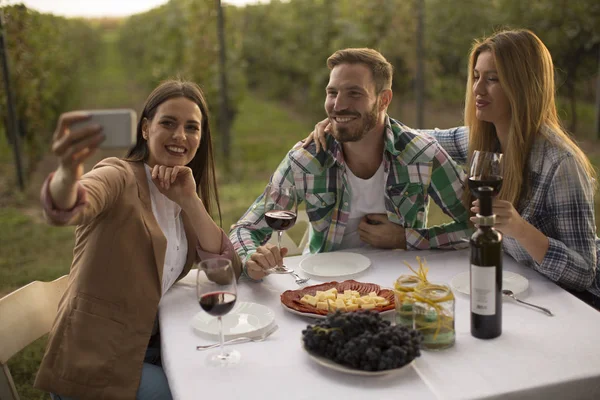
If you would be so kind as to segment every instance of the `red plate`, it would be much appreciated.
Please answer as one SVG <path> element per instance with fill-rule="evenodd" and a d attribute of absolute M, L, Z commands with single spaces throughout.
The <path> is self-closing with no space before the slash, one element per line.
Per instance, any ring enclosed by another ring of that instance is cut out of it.
<path fill-rule="evenodd" d="M 281 295 L 281 303 L 287 307 L 302 313 L 308 314 L 327 315 L 329 311 L 320 309 L 307 304 L 301 303 L 300 300 L 306 294 L 314 296 L 317 291 L 325 291 L 335 287 L 340 294 L 347 290 L 351 290 L 358 291 L 362 296 L 367 295 L 372 292 L 376 292 L 378 296 L 387 299 L 390 303 L 384 306 L 379 305 L 372 309 L 381 312 L 391 310 L 395 308 L 394 298 L 394 294 L 393 290 L 387 289 L 382 289 L 378 284 L 358 282 L 354 280 L 348 280 L 341 282 L 334 281 L 321 284 L 304 287 L 300 289 L 284 291 Z"/>

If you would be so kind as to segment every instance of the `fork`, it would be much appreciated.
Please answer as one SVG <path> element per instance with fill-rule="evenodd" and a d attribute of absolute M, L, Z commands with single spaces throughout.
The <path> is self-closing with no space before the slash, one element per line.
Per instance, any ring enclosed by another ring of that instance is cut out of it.
<path fill-rule="evenodd" d="M 272 327 L 261 335 L 257 337 L 252 338 L 248 337 L 240 337 L 226 341 L 222 344 L 224 345 L 245 343 L 248 342 L 260 342 L 265 340 L 272 334 L 278 330 L 278 325 L 273 325 Z M 220 343 L 217 343 L 209 345 L 200 345 L 196 346 L 196 350 L 200 351 L 215 348 L 220 346 Z"/>
<path fill-rule="evenodd" d="M 296 284 L 300 285 L 309 281 L 311 279 L 309 278 L 303 278 L 294 272 L 291 272 L 291 276 L 292 274 L 295 278 L 295 280 Z"/>

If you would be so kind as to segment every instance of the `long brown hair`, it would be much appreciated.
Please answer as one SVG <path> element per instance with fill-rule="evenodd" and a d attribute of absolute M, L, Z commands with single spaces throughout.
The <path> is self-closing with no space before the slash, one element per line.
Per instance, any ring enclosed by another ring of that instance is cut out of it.
<path fill-rule="evenodd" d="M 473 73 L 479 54 L 490 50 L 494 58 L 500 84 L 510 102 L 511 116 L 507 146 L 504 150 L 503 184 L 498 198 L 511 202 L 516 208 L 522 195 L 526 195 L 524 185 L 527 181 L 528 159 L 537 135 L 541 135 L 554 144 L 570 152 L 590 178 L 595 178 L 596 174 L 589 160 L 562 126 L 557 114 L 555 100 L 554 67 L 550 53 L 544 44 L 533 32 L 524 29 L 500 31 L 485 39 L 475 41 L 470 54 L 469 63 L 469 75 L 466 88 L 465 125 L 469 127 L 469 162 L 475 150 L 497 151 L 497 136 L 494 124 L 476 119 L 475 97 L 473 93 Z M 470 194 L 468 186 L 465 190 L 465 202 L 469 204 Z"/>
<path fill-rule="evenodd" d="M 221 222 L 221 212 L 216 181 L 215 169 L 210 126 L 209 121 L 209 111 L 205 97 L 200 87 L 195 83 L 182 80 L 169 80 L 163 82 L 151 92 L 145 103 L 137 125 L 136 143 L 129 150 L 125 160 L 147 162 L 149 155 L 149 149 L 147 143 L 142 134 L 142 126 L 145 119 L 151 121 L 154 117 L 159 106 L 168 100 L 181 97 L 187 98 L 197 104 L 200 109 L 202 116 L 201 130 L 202 134 L 199 147 L 194 157 L 187 165 L 192 171 L 196 184 L 196 192 L 200 195 L 208 213 L 212 215 L 213 203 L 216 207 Z"/>

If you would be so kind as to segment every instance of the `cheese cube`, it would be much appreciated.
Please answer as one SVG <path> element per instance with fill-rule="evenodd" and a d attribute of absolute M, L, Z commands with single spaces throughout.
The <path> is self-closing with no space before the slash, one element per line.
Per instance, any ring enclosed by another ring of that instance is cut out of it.
<path fill-rule="evenodd" d="M 301 303 L 305 304 L 309 304 L 309 302 L 307 296 L 309 295 L 304 295 L 306 296 L 303 296 L 300 300 Z"/>
<path fill-rule="evenodd" d="M 325 293 L 334 293 L 332 294 L 337 295 L 338 292 L 336 288 L 330 288 L 332 289 L 328 289 Z"/>
<path fill-rule="evenodd" d="M 328 304 L 328 305 L 331 310 L 335 310 L 337 309 L 335 300 L 333 299 L 329 299 L 327 300 Z"/>
<path fill-rule="evenodd" d="M 349 304 L 351 305 L 346 305 L 346 310 L 349 311 L 354 311 L 358 310 L 359 306 L 358 304 Z"/>
<path fill-rule="evenodd" d="M 361 297 L 360 292 L 356 291 L 351 291 L 352 296 L 356 298 Z"/>
<path fill-rule="evenodd" d="M 337 309 L 342 309 L 342 310 L 346 309 L 345 305 L 344 300 L 340 299 L 338 299 L 335 301 L 335 305 Z"/>
<path fill-rule="evenodd" d="M 324 299 L 332 300 L 336 300 L 336 294 L 332 292 L 326 292 L 324 295 Z"/>
<path fill-rule="evenodd" d="M 308 304 L 314 307 L 315 307 L 318 301 L 316 297 L 310 295 L 306 295 L 304 296 L 306 299 Z"/>
<path fill-rule="evenodd" d="M 328 310 L 327 302 L 323 301 L 318 301 L 316 307 L 317 309 Z"/>
<path fill-rule="evenodd" d="M 377 292 L 373 291 L 374 292 L 370 292 L 369 295 L 371 297 L 377 297 Z"/>
<path fill-rule="evenodd" d="M 366 304 L 362 304 L 361 307 L 363 309 L 371 309 L 375 308 L 376 305 L 372 303 L 368 303 Z"/>

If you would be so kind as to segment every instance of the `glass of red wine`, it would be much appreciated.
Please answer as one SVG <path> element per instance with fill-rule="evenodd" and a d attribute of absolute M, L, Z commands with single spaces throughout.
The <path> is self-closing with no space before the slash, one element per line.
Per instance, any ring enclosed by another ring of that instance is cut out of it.
<path fill-rule="evenodd" d="M 196 280 L 197 297 L 201 308 L 210 315 L 217 317 L 220 343 L 219 351 L 208 355 L 207 364 L 214 367 L 233 365 L 238 363 L 241 357 L 238 351 L 231 349 L 224 350 L 224 338 L 222 317 L 231 311 L 236 303 L 237 295 L 237 287 L 235 273 L 230 260 L 219 258 L 214 258 L 201 261 L 198 267 L 197 282 Z"/>
<path fill-rule="evenodd" d="M 264 202 L 265 218 L 267 225 L 278 233 L 278 247 L 281 251 L 281 238 L 284 230 L 290 229 L 295 224 L 297 217 L 297 199 L 295 186 L 291 185 L 280 185 L 272 183 L 266 186 L 264 197 Z M 284 266 L 272 268 L 266 271 L 270 273 L 289 273 L 293 272 Z"/>
<path fill-rule="evenodd" d="M 478 188 L 485 186 L 493 187 L 493 196 L 495 196 L 500 192 L 503 181 L 503 154 L 499 153 L 483 151 L 474 151 L 470 166 L 468 184 L 472 195 L 478 198 L 479 196 Z"/>

